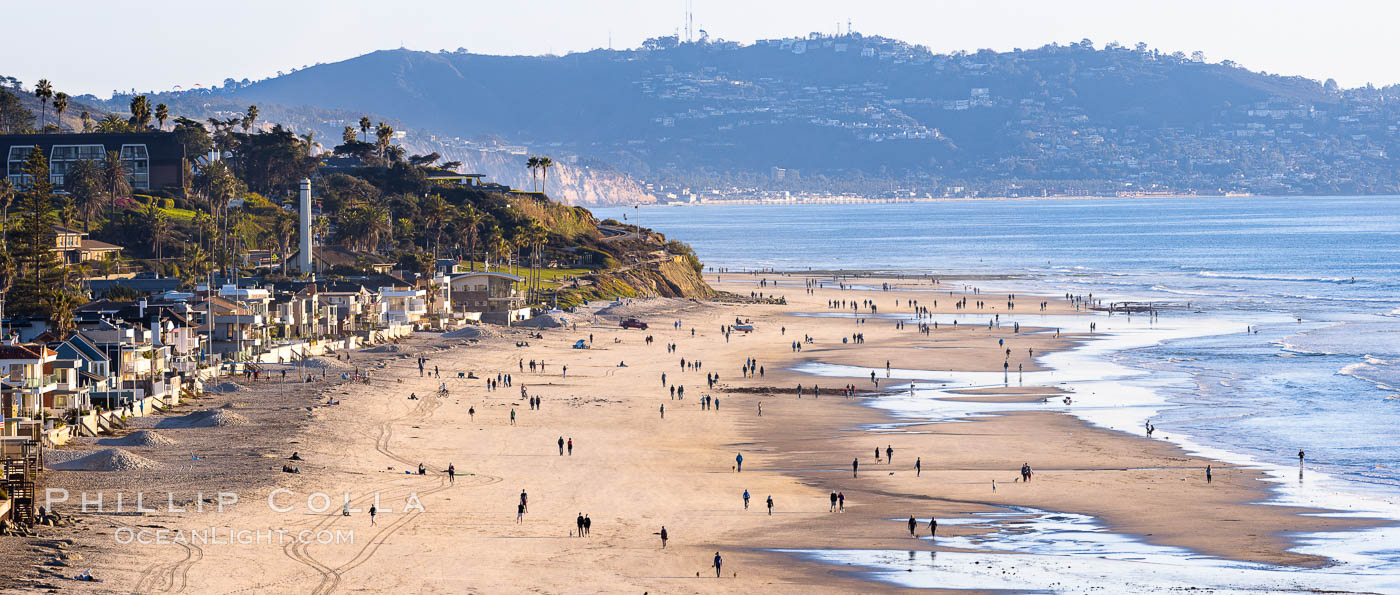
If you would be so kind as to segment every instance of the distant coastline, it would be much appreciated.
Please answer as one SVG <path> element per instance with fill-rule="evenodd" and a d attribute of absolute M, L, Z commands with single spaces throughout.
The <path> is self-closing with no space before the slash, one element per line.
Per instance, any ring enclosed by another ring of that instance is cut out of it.
<path fill-rule="evenodd" d="M 1274 196 L 1270 195 L 1243 193 L 1204 194 L 1176 193 L 1123 193 L 1114 195 L 1070 195 L 1022 196 L 940 197 L 898 198 L 880 198 L 845 196 L 810 196 L 787 198 L 744 198 L 709 200 L 702 200 L 694 202 L 673 202 L 639 203 L 620 205 L 580 205 L 591 209 L 621 207 L 678 207 L 744 205 L 761 205 L 784 206 L 822 204 L 902 204 L 994 201 L 1102 200 L 1181 199 L 1206 198 L 1252 198 Z M 1340 197 L 1354 195 L 1335 195 Z"/>

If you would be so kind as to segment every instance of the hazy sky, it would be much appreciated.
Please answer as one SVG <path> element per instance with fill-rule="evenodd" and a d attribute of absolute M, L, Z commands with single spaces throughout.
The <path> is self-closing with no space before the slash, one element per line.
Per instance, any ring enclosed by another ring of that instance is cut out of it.
<path fill-rule="evenodd" d="M 56 90 L 107 96 L 115 89 L 161 90 L 219 84 L 225 77 L 259 79 L 293 67 L 341 60 L 378 49 L 404 47 L 417 50 L 457 49 L 494 54 L 560 54 L 600 47 L 635 48 L 644 38 L 676 32 L 682 27 L 687 0 L 241 0 L 237 2 L 70 0 L 63 3 L 4 1 L 4 41 L 0 46 L 0 74 L 19 77 L 29 88 L 38 78 L 50 78 Z M 1229 58 L 1253 70 L 1336 79 L 1344 86 L 1400 83 L 1400 38 L 1391 30 L 1400 19 L 1400 3 L 1384 0 L 1062 0 L 692 0 L 695 27 L 715 37 L 741 41 L 833 31 L 851 21 L 856 32 L 883 35 L 929 46 L 935 51 L 1026 48 L 1090 38 L 1100 47 L 1111 40 L 1130 45 L 1141 40 L 1164 51 L 1204 51 L 1211 62 Z"/>

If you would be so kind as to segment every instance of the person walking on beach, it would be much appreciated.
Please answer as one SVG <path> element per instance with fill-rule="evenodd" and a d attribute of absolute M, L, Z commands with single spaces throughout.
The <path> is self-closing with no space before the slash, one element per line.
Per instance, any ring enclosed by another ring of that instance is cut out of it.
<path fill-rule="evenodd" d="M 573 445 L 572 438 L 570 437 L 567 442 L 567 447 L 568 455 L 570 456 L 572 455 Z"/>
<path fill-rule="evenodd" d="M 853 460 L 852 464 L 853 474 L 853 478 L 858 477 L 858 458 Z"/>
<path fill-rule="evenodd" d="M 768 515 L 771 516 L 773 509 L 774 503 L 773 499 L 771 495 L 768 495 L 766 502 L 768 511 Z"/>
<path fill-rule="evenodd" d="M 1301 449 L 1298 453 L 1298 457 L 1299 461 L 1301 467 L 1304 461 L 1305 455 L 1304 451 Z"/>
<path fill-rule="evenodd" d="M 517 518 L 516 520 L 517 524 L 523 523 L 523 515 L 525 512 L 525 508 L 524 504 L 517 504 Z"/>
<path fill-rule="evenodd" d="M 588 536 L 591 532 L 591 519 L 589 515 L 585 515 L 584 520 L 584 534 Z"/>
<path fill-rule="evenodd" d="M 741 453 L 736 455 L 736 472 L 742 472 L 742 467 L 743 457 Z"/>
<path fill-rule="evenodd" d="M 377 508 L 372 504 L 368 512 L 371 522 L 371 526 L 375 526 L 375 521 L 377 513 Z"/>
<path fill-rule="evenodd" d="M 1205 471 L 1206 478 L 1208 483 L 1212 483 L 1212 467 L 1208 464 Z"/>
<path fill-rule="evenodd" d="M 450 463 L 446 471 L 449 480 L 449 484 L 455 484 L 455 467 Z"/>
<path fill-rule="evenodd" d="M 664 420 L 665 408 L 663 403 L 660 407 L 660 418 Z"/>
<path fill-rule="evenodd" d="M 746 511 L 749 507 L 750 497 L 750 493 L 746 488 L 742 495 L 744 508 Z"/>
<path fill-rule="evenodd" d="M 917 537 L 916 533 L 917 521 L 915 517 L 911 515 L 908 520 L 908 525 L 911 536 L 915 538 Z"/>
<path fill-rule="evenodd" d="M 838 512 L 844 512 L 844 500 L 845 502 L 844 492 L 838 492 Z"/>
<path fill-rule="evenodd" d="M 887 445 L 887 447 L 885 451 L 886 455 L 886 460 L 887 464 L 892 464 L 892 457 L 893 451 L 891 445 Z"/>
<path fill-rule="evenodd" d="M 1033 473 L 1028 463 L 1024 463 L 1021 469 L 1021 477 L 1023 482 L 1028 482 L 1032 479 Z"/>
<path fill-rule="evenodd" d="M 576 519 L 577 529 L 577 537 L 583 537 L 584 517 L 580 511 Z"/>
<path fill-rule="evenodd" d="M 523 511 L 528 512 L 528 496 L 525 490 L 522 490 L 520 497 L 520 506 L 522 507 Z"/>
<path fill-rule="evenodd" d="M 557 442 L 559 450 L 559 456 L 564 456 L 564 439 L 561 435 Z"/>
<path fill-rule="evenodd" d="M 662 549 L 665 549 L 668 538 L 668 533 L 665 527 L 662 525 L 660 532 L 660 537 L 662 545 Z"/>
<path fill-rule="evenodd" d="M 715 569 L 717 578 L 721 577 L 722 563 L 722 558 L 719 552 L 716 552 L 714 556 L 712 564 Z"/>
<path fill-rule="evenodd" d="M 516 417 L 516 413 L 513 407 L 510 411 L 510 425 L 515 425 Z"/>
<path fill-rule="evenodd" d="M 936 537 L 937 523 L 936 519 L 930 517 L 929 526 L 930 534 L 931 538 Z"/>
<path fill-rule="evenodd" d="M 837 504 L 837 492 L 833 490 L 830 494 L 830 503 L 829 512 L 835 512 Z"/>
<path fill-rule="evenodd" d="M 916 458 L 916 462 L 915 466 L 916 472 L 916 477 L 921 477 L 921 458 Z"/>
<path fill-rule="evenodd" d="M 880 449 L 877 447 L 875 447 L 875 458 L 877 462 L 877 463 L 881 461 L 880 454 Z"/>

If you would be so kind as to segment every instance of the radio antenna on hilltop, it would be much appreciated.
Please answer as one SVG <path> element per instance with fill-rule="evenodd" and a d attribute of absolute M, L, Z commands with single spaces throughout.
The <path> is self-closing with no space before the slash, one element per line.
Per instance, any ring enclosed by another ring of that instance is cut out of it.
<path fill-rule="evenodd" d="M 693 33 L 693 3 L 691 0 L 687 0 L 686 5 L 685 27 L 686 31 L 686 42 L 689 43 L 693 41 L 692 31 Z"/>

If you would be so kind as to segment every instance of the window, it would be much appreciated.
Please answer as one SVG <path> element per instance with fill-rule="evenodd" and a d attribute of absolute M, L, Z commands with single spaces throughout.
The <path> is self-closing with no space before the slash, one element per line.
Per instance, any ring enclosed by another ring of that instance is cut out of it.
<path fill-rule="evenodd" d="M 149 159 L 146 145 L 142 144 L 122 145 L 120 152 L 120 157 L 131 181 L 132 189 L 150 190 L 149 177 Z"/>
<path fill-rule="evenodd" d="M 10 182 L 17 188 L 26 188 L 29 183 L 29 176 L 24 173 L 25 162 L 34 147 L 33 145 L 18 145 L 9 147 L 7 159 L 7 176 Z"/>
<path fill-rule="evenodd" d="M 105 147 L 99 143 L 91 145 L 54 145 L 51 150 L 50 163 L 50 180 L 56 187 L 62 187 L 65 182 L 65 176 L 78 161 L 100 161 L 105 158 Z"/>

